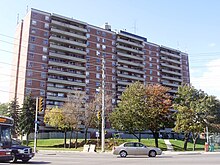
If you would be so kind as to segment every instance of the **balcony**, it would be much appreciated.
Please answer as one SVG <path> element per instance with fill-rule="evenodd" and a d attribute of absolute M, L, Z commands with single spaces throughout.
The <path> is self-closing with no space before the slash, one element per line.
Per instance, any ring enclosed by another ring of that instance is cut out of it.
<path fill-rule="evenodd" d="M 86 33 L 87 31 L 87 29 L 86 29 L 72 25 L 57 21 L 53 20 L 52 19 L 51 24 L 59 26 L 66 28 L 72 29 L 78 31 Z"/>
<path fill-rule="evenodd" d="M 144 54 L 144 52 L 139 50 L 134 49 L 127 47 L 119 45 L 116 45 L 117 50 L 118 49 L 122 49 L 127 51 L 132 52 L 139 54 Z"/>
<path fill-rule="evenodd" d="M 166 82 L 162 82 L 163 85 L 174 87 L 179 87 L 180 85 Z"/>
<path fill-rule="evenodd" d="M 127 82 L 119 80 L 118 79 L 117 83 L 122 85 L 126 85 L 126 86 L 132 83 L 133 82 Z"/>
<path fill-rule="evenodd" d="M 75 57 L 61 54 L 49 52 L 49 56 L 52 57 L 60 58 L 61 59 L 65 59 L 73 61 L 81 62 L 85 63 L 86 61 L 86 59 L 80 58 Z"/>
<path fill-rule="evenodd" d="M 84 49 L 87 45 L 83 43 L 78 42 L 65 39 L 59 38 L 54 36 L 50 36 L 49 40 L 57 42 L 64 43 L 77 46 L 82 47 L 84 47 Z"/>
<path fill-rule="evenodd" d="M 117 41 L 123 43 L 134 46 L 141 48 L 145 47 L 141 44 L 139 44 L 134 42 L 128 41 L 123 39 L 117 38 Z"/>
<path fill-rule="evenodd" d="M 162 69 L 162 72 L 171 74 L 175 75 L 182 76 L 182 74 L 178 72 L 171 71 L 164 69 Z"/>
<path fill-rule="evenodd" d="M 128 65 L 137 66 L 135 67 L 140 67 L 144 68 L 144 65 L 142 64 L 136 63 L 138 62 L 133 62 L 125 60 L 118 59 L 118 63 L 122 63 Z"/>
<path fill-rule="evenodd" d="M 125 53 L 117 52 L 117 55 L 120 56 L 133 59 L 137 60 L 144 61 L 144 58 L 132 55 L 130 55 Z"/>
<path fill-rule="evenodd" d="M 64 63 L 52 61 L 48 61 L 48 64 L 51 65 L 63 67 L 69 68 L 73 69 L 86 71 L 86 67 L 78 66 Z"/>
<path fill-rule="evenodd" d="M 167 92 L 173 93 L 177 93 L 178 90 L 170 90 Z"/>
<path fill-rule="evenodd" d="M 128 75 L 124 74 L 117 74 L 118 77 L 126 78 L 139 81 L 144 81 L 144 78 L 139 77 L 135 76 Z"/>
<path fill-rule="evenodd" d="M 78 39 L 87 40 L 87 37 L 82 35 L 74 34 L 76 33 L 67 32 L 62 30 L 56 29 L 52 27 L 51 29 L 51 33 L 52 32 L 64 35 L 73 37 Z"/>
<path fill-rule="evenodd" d="M 175 60 L 165 57 L 161 57 L 162 60 L 174 63 L 179 64 L 181 64 L 181 62 L 177 60 Z"/>
<path fill-rule="evenodd" d="M 182 79 L 180 78 L 176 78 L 168 76 L 166 76 L 162 75 L 163 80 L 164 79 L 171 80 L 175 81 L 182 82 Z"/>
<path fill-rule="evenodd" d="M 119 33 L 120 36 L 122 36 L 133 39 L 137 41 L 143 42 L 143 40 L 139 38 L 133 37 L 133 36 L 122 33 Z"/>
<path fill-rule="evenodd" d="M 118 70 L 126 71 L 134 73 L 143 74 L 144 74 L 144 71 L 136 70 L 138 69 L 133 69 L 125 67 L 117 67 Z"/>
<path fill-rule="evenodd" d="M 161 65 L 166 67 L 175 69 L 179 70 L 183 69 L 179 66 L 176 66 L 162 62 Z"/>
<path fill-rule="evenodd" d="M 182 57 L 180 55 L 174 54 L 161 50 L 160 53 L 163 54 L 173 57 L 180 59 Z"/>
<path fill-rule="evenodd" d="M 118 88 L 117 91 L 122 92 L 127 88 Z"/>
<path fill-rule="evenodd" d="M 75 74 L 73 73 L 60 71 L 56 70 L 48 69 L 48 73 L 52 73 L 53 74 L 66 76 L 73 77 L 82 78 L 86 78 L 86 75 Z"/>
<path fill-rule="evenodd" d="M 55 50 L 60 50 L 69 52 L 83 55 L 86 55 L 86 52 L 84 51 L 79 50 L 71 48 L 69 48 L 62 46 L 50 44 L 50 48 L 57 49 Z"/>
<path fill-rule="evenodd" d="M 86 83 L 76 82 L 72 81 L 62 80 L 50 78 L 48 78 L 48 82 L 57 83 L 71 85 L 80 86 L 85 87 L 86 85 Z"/>
<path fill-rule="evenodd" d="M 66 97 L 59 97 L 51 96 L 47 96 L 47 100 L 61 101 L 65 102 L 67 99 Z"/>
<path fill-rule="evenodd" d="M 69 89 L 61 88 L 51 87 L 47 87 L 47 91 L 58 92 L 71 93 L 73 93 L 77 90 Z"/>

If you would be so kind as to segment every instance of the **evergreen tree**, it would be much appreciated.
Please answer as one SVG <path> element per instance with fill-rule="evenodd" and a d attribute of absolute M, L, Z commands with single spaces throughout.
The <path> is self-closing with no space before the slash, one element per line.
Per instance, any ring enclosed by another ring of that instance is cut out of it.
<path fill-rule="evenodd" d="M 15 138 L 19 132 L 18 124 L 19 114 L 19 106 L 16 98 L 10 102 L 8 108 L 7 116 L 8 116 L 14 119 L 14 123 L 12 131 L 12 134 Z"/>
<path fill-rule="evenodd" d="M 26 134 L 27 138 L 26 136 L 26 143 L 28 146 L 28 137 L 31 132 L 34 132 L 35 124 L 35 117 L 36 107 L 36 103 L 34 99 L 33 100 L 30 96 L 26 96 L 28 97 L 25 97 L 23 105 L 21 109 L 21 111 L 19 121 L 19 125 L 18 123 L 20 131 L 22 134 L 22 135 Z"/>

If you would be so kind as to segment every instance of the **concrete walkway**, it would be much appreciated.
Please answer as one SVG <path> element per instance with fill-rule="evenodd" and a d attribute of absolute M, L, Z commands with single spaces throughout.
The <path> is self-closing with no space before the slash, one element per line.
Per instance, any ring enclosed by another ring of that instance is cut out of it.
<path fill-rule="evenodd" d="M 167 151 L 174 151 L 173 147 L 169 140 L 170 139 L 164 139 L 164 141 L 167 147 Z"/>

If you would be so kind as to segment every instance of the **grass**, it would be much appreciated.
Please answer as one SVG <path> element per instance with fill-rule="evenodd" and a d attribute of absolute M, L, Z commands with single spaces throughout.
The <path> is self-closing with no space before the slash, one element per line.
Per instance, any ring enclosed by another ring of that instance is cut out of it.
<path fill-rule="evenodd" d="M 72 148 L 68 148 L 69 147 L 68 142 L 69 144 L 69 140 L 67 138 L 67 148 L 62 147 L 64 146 L 64 140 L 62 139 L 38 139 L 37 144 L 37 149 L 40 150 L 53 150 L 72 151 L 82 151 L 83 149 L 83 140 L 85 139 L 78 139 L 79 146 L 76 150 L 73 146 L 75 145 L 73 144 L 72 143 Z M 106 139 L 106 149 L 107 151 L 112 149 L 113 145 L 119 145 L 125 142 L 136 142 L 139 140 L 135 139 Z M 178 140 L 170 139 L 170 141 L 173 146 L 175 151 L 183 151 L 183 149 L 184 141 L 180 140 Z M 151 146 L 153 147 L 155 146 L 155 142 L 154 139 L 141 139 L 141 142 L 147 146 Z M 205 142 L 204 140 L 198 140 L 197 144 L 196 145 L 196 149 L 197 151 L 202 150 L 204 150 L 204 146 Z M 158 139 L 159 147 L 160 148 L 164 151 L 168 150 L 167 149 L 166 144 L 165 144 L 163 139 Z M 187 149 L 187 151 L 192 151 L 193 149 L 193 144 L 192 142 L 188 142 Z M 96 139 L 93 139 L 89 141 L 91 142 L 89 143 L 96 144 Z M 32 141 L 30 141 L 29 146 L 34 146 L 34 142 Z M 100 150 L 100 147 L 97 147 L 97 150 Z M 72 142 L 76 141 L 74 140 L 76 139 L 72 139 Z"/>
<path fill-rule="evenodd" d="M 170 139 L 170 142 L 173 146 L 175 151 L 184 151 L 183 147 L 184 145 L 184 141 L 180 140 L 178 140 Z M 204 146 L 205 142 L 204 140 L 198 140 L 198 142 L 197 142 L 195 150 L 198 151 L 204 150 Z M 193 151 L 193 144 L 192 142 L 188 142 L 187 145 L 187 151 Z"/>

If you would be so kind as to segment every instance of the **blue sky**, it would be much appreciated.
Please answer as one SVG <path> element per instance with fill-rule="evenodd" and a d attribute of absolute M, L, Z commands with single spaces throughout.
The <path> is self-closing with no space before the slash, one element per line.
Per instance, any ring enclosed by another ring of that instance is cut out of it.
<path fill-rule="evenodd" d="M 125 29 L 129 32 L 146 37 L 148 41 L 174 48 L 180 49 L 182 51 L 189 53 L 191 81 L 192 85 L 199 89 L 203 90 L 210 95 L 214 95 L 220 98 L 220 36 L 220 9 L 219 11 L 220 1 L 216 0 L 161 0 L 113 0 L 109 1 L 101 0 L 64 0 L 60 1 L 50 0 L 0 0 L 0 19 L 1 23 L 0 30 L 0 102 L 8 102 L 8 96 L 10 77 L 10 64 L 12 61 L 13 54 L 5 51 L 12 51 L 13 47 L 12 43 L 13 39 L 9 37 L 14 37 L 15 29 L 17 20 L 17 16 L 19 13 L 19 20 L 25 16 L 27 8 L 34 8 L 53 13 L 55 13 L 81 20 L 88 23 L 98 26 L 102 26 L 106 22 L 112 25 L 112 30 L 120 30 Z"/>

